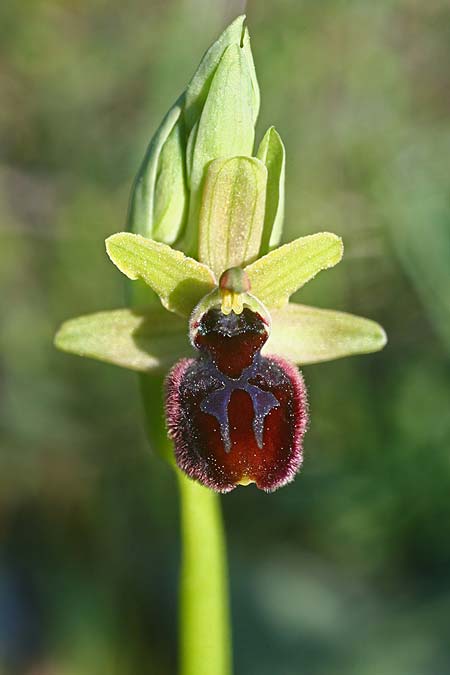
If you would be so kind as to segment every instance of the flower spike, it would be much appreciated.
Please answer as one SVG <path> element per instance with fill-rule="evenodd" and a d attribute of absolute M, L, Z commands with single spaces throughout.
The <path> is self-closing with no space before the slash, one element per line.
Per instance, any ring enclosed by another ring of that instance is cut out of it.
<path fill-rule="evenodd" d="M 238 17 L 207 51 L 191 81 L 164 118 L 148 148 L 132 190 L 127 226 L 132 232 L 118 232 L 105 241 L 110 260 L 134 283 L 130 296 L 134 310 L 122 309 L 97 313 L 64 322 L 54 342 L 62 350 L 142 372 L 152 407 L 157 390 L 162 404 L 161 378 L 167 374 L 165 399 L 166 421 L 177 464 L 188 476 L 222 493 L 252 482 L 269 492 L 291 481 L 301 464 L 303 439 L 308 419 L 306 389 L 302 376 L 295 366 L 377 351 L 386 344 L 386 334 L 376 322 L 349 314 L 291 303 L 288 299 L 321 271 L 335 266 L 343 256 L 342 239 L 331 232 L 314 233 L 278 247 L 282 235 L 286 158 L 284 144 L 274 127 L 269 128 L 255 151 L 254 142 L 260 99 L 245 17 Z M 159 441 L 165 434 L 161 420 L 152 417 L 151 426 L 159 429 Z"/>

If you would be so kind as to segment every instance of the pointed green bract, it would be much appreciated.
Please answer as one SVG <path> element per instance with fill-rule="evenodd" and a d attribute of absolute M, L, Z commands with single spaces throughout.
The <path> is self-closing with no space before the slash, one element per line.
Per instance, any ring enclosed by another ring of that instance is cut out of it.
<path fill-rule="evenodd" d="M 269 307 L 281 307 L 288 301 L 289 297 L 322 270 L 332 267 L 341 260 L 343 253 L 343 246 L 341 238 L 331 233 L 319 233 L 297 239 L 269 253 L 246 268 L 251 284 L 251 293 Z"/>
<path fill-rule="evenodd" d="M 185 321 L 159 306 L 142 312 L 126 309 L 100 312 L 72 319 L 62 325 L 55 338 L 55 346 L 63 351 L 95 359 L 136 371 L 149 373 L 166 371 L 180 356 L 190 354 Z"/>
<path fill-rule="evenodd" d="M 236 44 L 232 44 L 225 51 L 213 77 L 206 101 L 199 120 L 188 141 L 188 182 L 191 194 L 187 232 L 182 249 L 196 256 L 198 245 L 198 223 L 201 194 L 207 165 L 214 159 L 242 155 L 251 155 L 254 141 L 254 99 L 251 73 L 243 49 Z"/>
<path fill-rule="evenodd" d="M 185 119 L 188 130 L 191 130 L 201 114 L 214 74 L 225 50 L 232 44 L 240 45 L 244 28 L 245 16 L 242 15 L 236 18 L 207 50 L 186 89 L 186 94 Z"/>
<path fill-rule="evenodd" d="M 281 309 L 272 311 L 272 332 L 263 352 L 267 354 L 279 354 L 300 365 L 318 363 L 356 354 L 363 354 L 379 351 L 385 346 L 387 339 L 383 328 L 377 323 L 371 320 L 343 312 L 322 309 L 291 303 Z"/>
<path fill-rule="evenodd" d="M 264 164 L 257 159 L 246 157 L 236 157 L 228 159 L 217 159 L 208 166 L 203 191 L 199 222 L 199 259 L 210 267 L 218 278 L 223 271 L 231 267 L 240 267 L 255 259 L 259 252 L 263 228 L 267 174 Z"/>
<path fill-rule="evenodd" d="M 199 65 L 186 90 L 185 121 L 189 132 L 198 119 L 201 113 L 208 94 L 212 79 L 225 50 L 232 44 L 242 47 L 247 60 L 251 76 L 254 102 L 253 106 L 255 122 L 259 109 L 259 92 L 253 59 L 251 52 L 248 30 L 245 26 L 245 15 L 236 18 L 206 52 Z"/>
<path fill-rule="evenodd" d="M 192 174 L 193 163 L 194 153 L 197 136 L 199 124 L 199 120 L 198 119 L 192 128 L 188 137 L 187 143 L 186 154 L 186 168 L 188 179 L 188 183 L 190 188 L 190 177 Z"/>
<path fill-rule="evenodd" d="M 204 170 L 209 161 L 217 158 L 238 155 L 251 155 L 253 147 L 254 138 L 252 85 L 251 76 L 247 61 L 242 49 L 238 45 L 232 44 L 225 51 L 214 75 L 208 95 L 200 117 L 193 155 L 192 168 L 190 179 L 191 190 L 195 190 L 203 178 Z"/>
<path fill-rule="evenodd" d="M 257 153 L 257 157 L 264 163 L 267 168 L 268 173 L 266 197 L 264 230 L 262 240 L 260 253 L 263 255 L 278 245 L 281 238 L 284 217 L 285 187 L 285 149 L 281 139 L 274 127 L 268 129 L 262 140 Z"/>
<path fill-rule="evenodd" d="M 187 216 L 188 198 L 186 179 L 185 154 L 184 127 L 182 120 L 178 120 L 167 139 L 162 149 L 158 164 L 154 193 L 152 239 L 169 244 L 173 244 L 182 231 Z"/>
<path fill-rule="evenodd" d="M 128 214 L 128 225 L 133 231 L 146 237 L 154 237 L 166 243 L 173 243 L 183 228 L 187 214 L 188 199 L 186 182 L 184 124 L 182 115 L 183 97 L 181 97 L 169 111 L 151 141 L 132 188 Z"/>
<path fill-rule="evenodd" d="M 260 106 L 260 92 L 256 74 L 255 66 L 251 49 L 250 36 L 247 27 L 244 27 L 244 30 L 241 45 L 243 52 L 247 60 L 252 86 L 252 108 L 251 106 L 253 120 L 253 124 L 255 125 L 258 117 Z"/>
<path fill-rule="evenodd" d="M 193 308 L 203 296 L 215 287 L 215 280 L 211 271 L 204 265 L 176 250 L 164 244 L 130 233 L 120 233 L 110 236 L 106 241 L 107 252 L 113 263 L 131 280 L 141 279 L 153 289 L 159 296 L 164 307 L 183 316 L 189 316 Z"/>

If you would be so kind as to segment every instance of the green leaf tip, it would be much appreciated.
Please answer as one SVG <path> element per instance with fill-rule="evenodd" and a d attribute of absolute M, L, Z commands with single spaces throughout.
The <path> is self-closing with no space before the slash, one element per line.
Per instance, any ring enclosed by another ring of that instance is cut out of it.
<path fill-rule="evenodd" d="M 71 319 L 62 324 L 55 337 L 54 344 L 60 350 L 80 356 L 91 358 L 132 370 L 146 373 L 166 371 L 180 356 L 188 355 L 190 351 L 184 320 L 166 311 L 159 305 L 141 312 L 136 310 L 123 309 L 100 312 Z"/>
<path fill-rule="evenodd" d="M 165 244 L 130 233 L 122 232 L 110 236 L 106 241 L 106 250 L 113 263 L 131 280 L 141 279 L 158 294 L 163 305 L 167 309 L 183 316 L 189 316 L 193 308 L 203 296 L 210 292 L 216 285 L 216 281 L 212 272 L 207 266 L 189 257 Z"/>
<path fill-rule="evenodd" d="M 280 354 L 299 365 L 313 364 L 358 354 L 365 354 L 379 351 L 387 344 L 387 338 L 384 329 L 375 321 L 343 312 L 312 307 L 294 303 L 290 303 L 281 309 L 272 311 L 272 333 L 264 349 L 266 353 Z"/>
<path fill-rule="evenodd" d="M 299 238 L 272 251 L 245 268 L 251 283 L 251 293 L 269 307 L 280 307 L 287 303 L 289 297 L 322 270 L 334 267 L 343 257 L 343 246 L 342 239 L 333 233 L 324 232 Z"/>
<path fill-rule="evenodd" d="M 265 165 L 256 158 L 244 157 L 233 157 L 226 159 L 217 159 L 209 164 L 204 184 L 199 222 L 199 258 L 212 269 L 217 278 L 228 268 L 242 266 L 254 260 L 258 255 L 263 230 L 267 172 Z"/>

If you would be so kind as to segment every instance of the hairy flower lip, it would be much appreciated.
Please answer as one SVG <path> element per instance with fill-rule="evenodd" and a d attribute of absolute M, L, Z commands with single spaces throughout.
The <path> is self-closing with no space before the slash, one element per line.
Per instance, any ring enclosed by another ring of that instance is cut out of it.
<path fill-rule="evenodd" d="M 194 363 L 194 359 L 185 358 L 179 361 L 171 370 L 165 380 L 166 420 L 169 438 L 174 442 L 175 456 L 178 467 L 190 478 L 217 492 L 228 493 L 236 487 L 231 481 L 225 482 L 219 486 L 217 481 L 212 478 L 208 472 L 206 462 L 192 461 L 192 449 L 186 441 L 181 423 L 182 408 L 181 393 L 183 379 L 188 367 Z"/>
<path fill-rule="evenodd" d="M 220 456 L 204 457 L 191 442 L 187 432 L 187 423 L 186 403 L 183 388 L 185 384 L 185 377 L 190 368 L 195 367 L 196 359 L 183 359 L 174 366 L 166 378 L 165 390 L 166 394 L 166 417 L 169 436 L 174 443 L 175 457 L 178 467 L 192 479 L 217 492 L 227 493 L 239 486 L 254 483 L 261 490 L 270 493 L 292 482 L 301 467 L 303 459 L 302 441 L 308 425 L 309 418 L 306 388 L 301 374 L 292 364 L 277 356 L 271 356 L 269 360 L 285 372 L 293 386 L 293 399 L 291 445 L 287 454 L 280 457 L 281 452 L 270 457 L 270 463 L 265 461 L 265 446 L 260 451 L 258 476 L 252 474 L 252 469 L 244 466 L 242 473 L 233 473 L 233 448 L 229 454 L 230 461 L 221 465 Z M 245 453 L 241 454 L 235 461 L 239 463 L 245 462 Z"/>
<path fill-rule="evenodd" d="M 306 389 L 301 375 L 295 366 L 278 356 L 261 357 L 260 352 L 268 336 L 265 322 L 259 314 L 247 308 L 240 314 L 222 314 L 220 307 L 207 307 L 196 325 L 197 333 L 191 336 L 192 343 L 197 350 L 198 358 L 181 360 L 173 367 L 166 380 L 166 415 L 169 436 L 174 442 L 176 463 L 188 476 L 219 492 L 227 492 L 239 485 L 254 483 L 261 489 L 270 492 L 291 481 L 301 466 L 302 458 L 302 441 L 306 428 L 308 416 Z"/>
<path fill-rule="evenodd" d="M 267 492 L 272 492 L 292 482 L 302 466 L 303 460 L 303 448 L 302 444 L 304 435 L 308 429 L 309 425 L 309 406 L 306 387 L 301 372 L 289 361 L 277 355 L 268 355 L 267 357 L 284 368 L 294 384 L 294 398 L 297 412 L 295 429 L 293 443 L 293 451 L 284 476 L 273 483 L 270 489 L 266 489 Z"/>

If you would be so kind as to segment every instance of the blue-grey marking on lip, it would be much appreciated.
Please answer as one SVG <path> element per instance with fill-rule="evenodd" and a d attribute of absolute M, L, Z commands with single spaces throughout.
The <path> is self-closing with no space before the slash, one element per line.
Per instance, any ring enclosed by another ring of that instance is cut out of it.
<path fill-rule="evenodd" d="M 201 411 L 215 417 L 219 423 L 221 438 L 224 445 L 225 452 L 229 453 L 231 449 L 231 439 L 228 412 L 228 407 L 233 391 L 240 390 L 247 392 L 251 399 L 254 411 L 253 430 L 258 447 L 262 450 L 263 444 L 264 420 L 271 410 L 281 405 L 271 392 L 266 392 L 256 385 L 250 384 L 249 380 L 256 375 L 259 358 L 259 353 L 250 366 L 244 369 L 238 379 L 231 378 L 225 375 L 211 362 L 210 365 L 216 377 L 221 380 L 222 386 L 205 397 L 200 405 Z"/>

